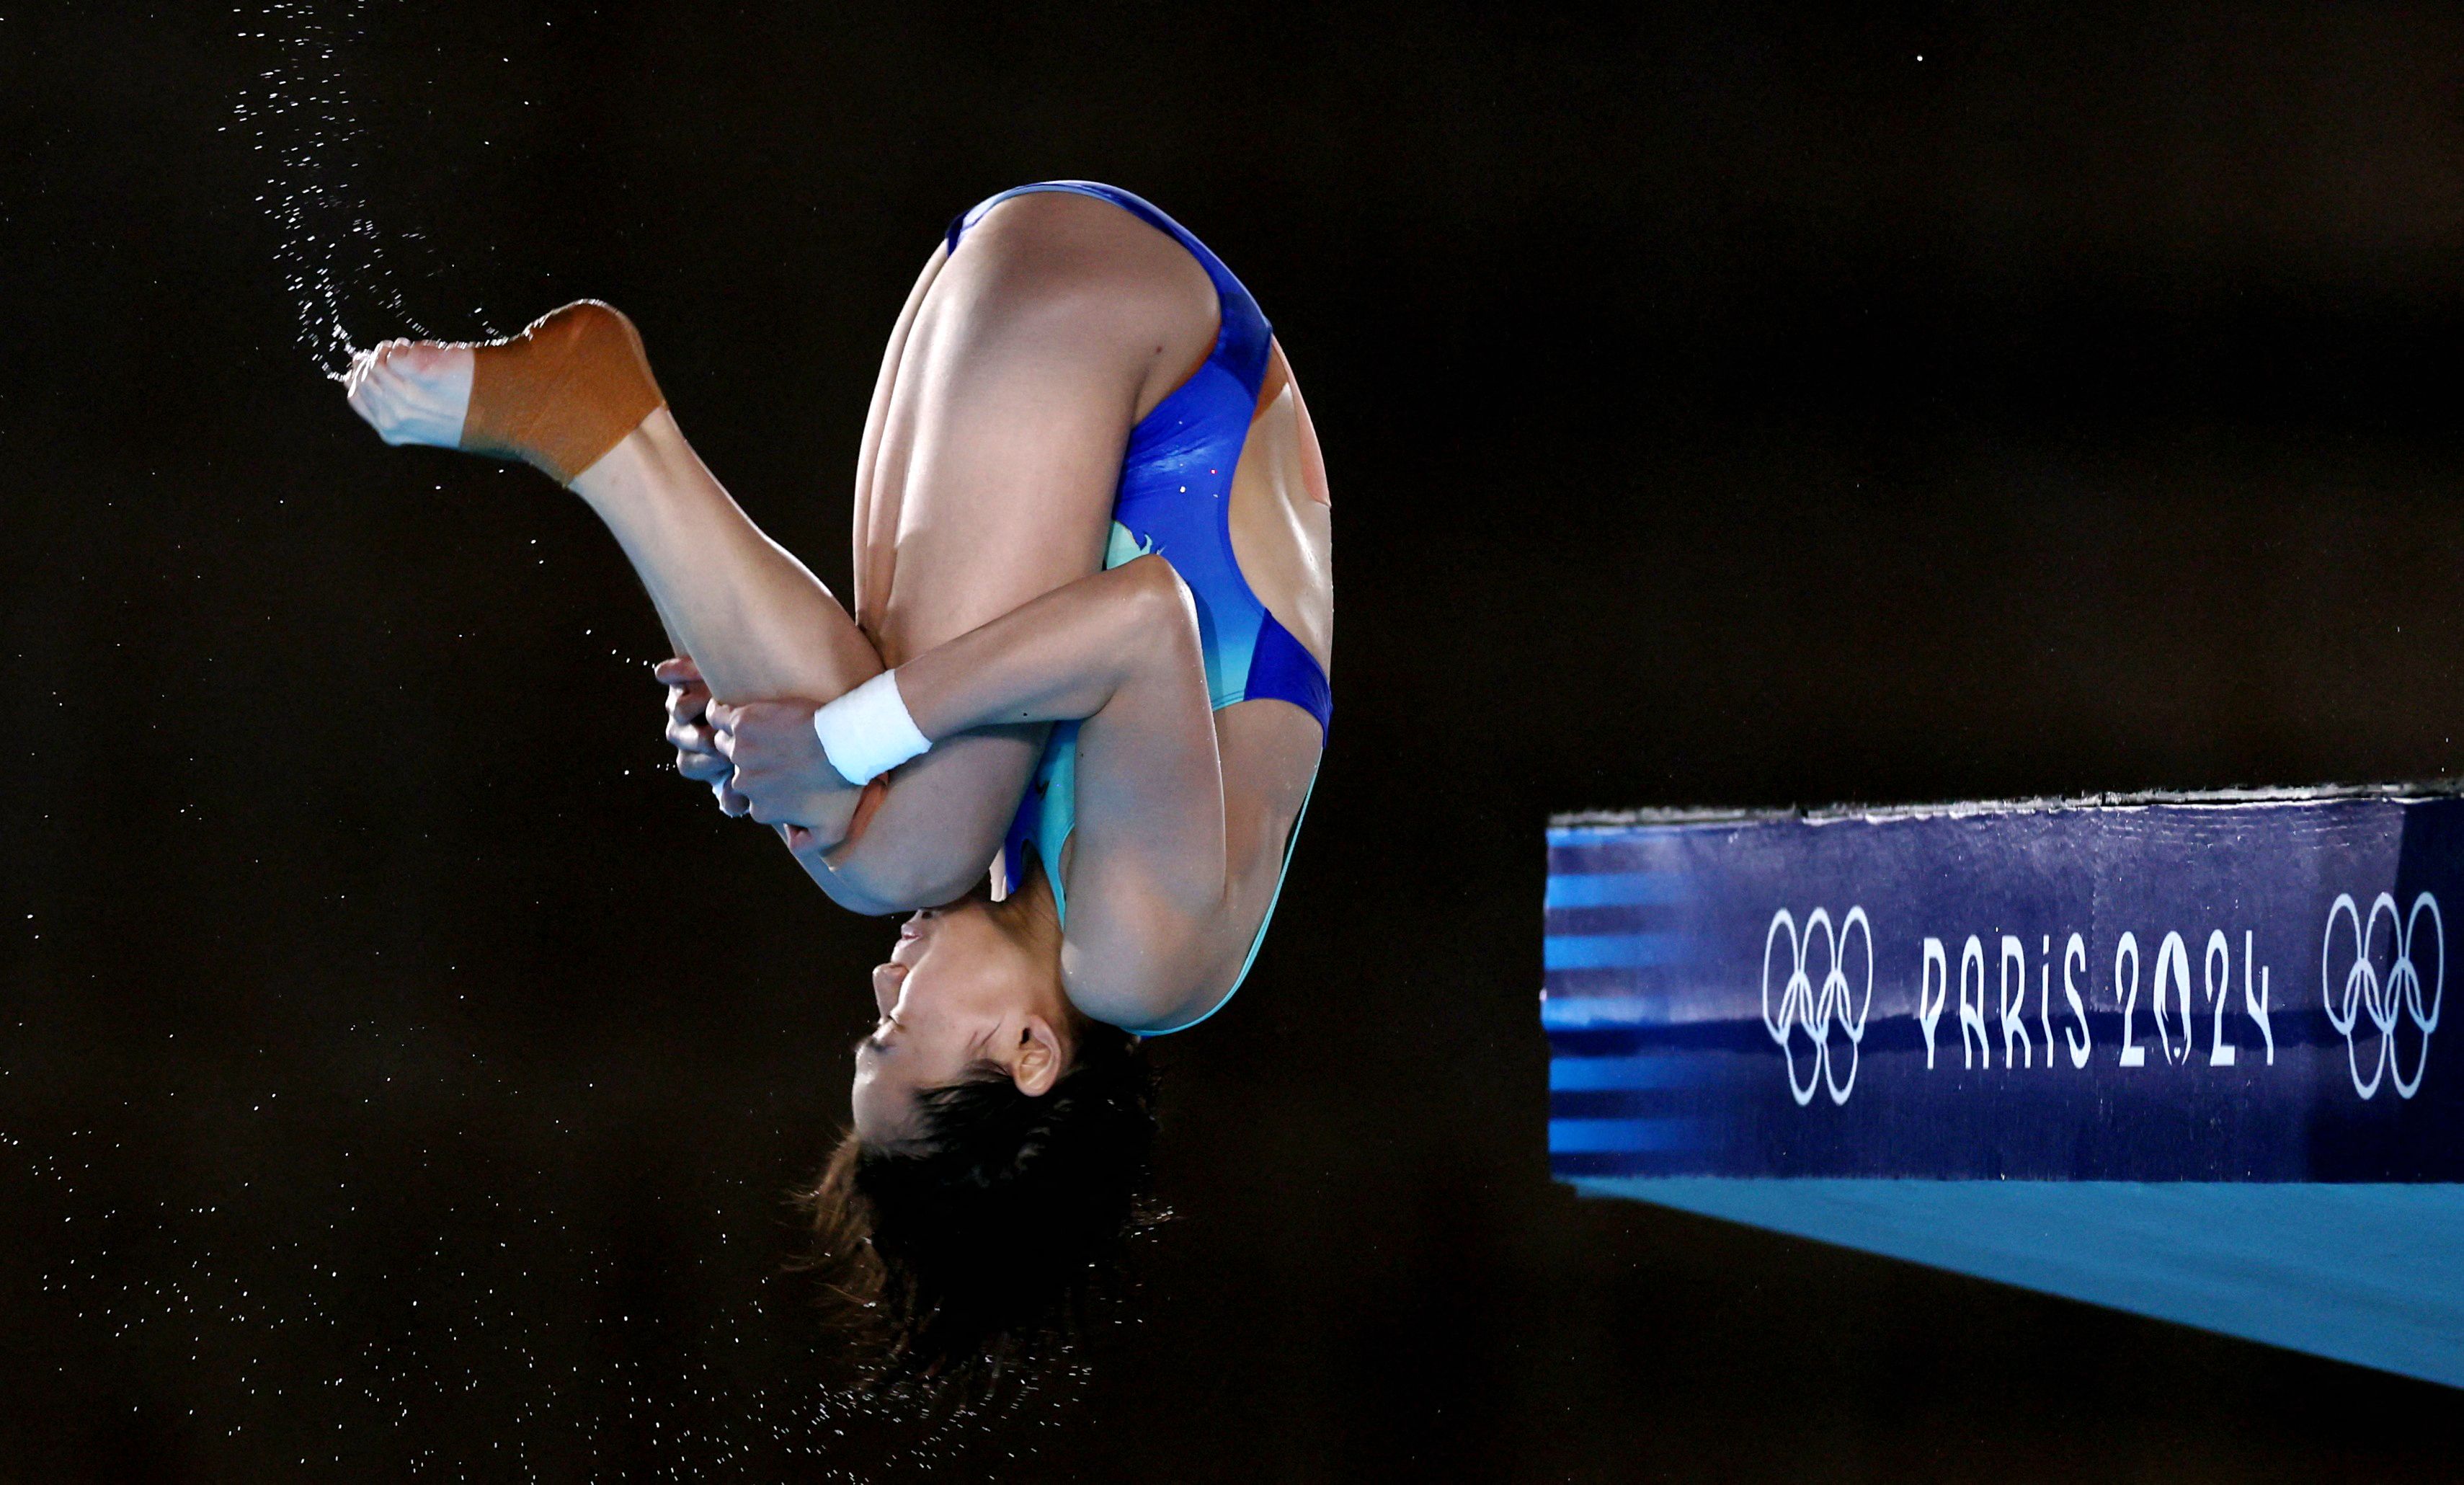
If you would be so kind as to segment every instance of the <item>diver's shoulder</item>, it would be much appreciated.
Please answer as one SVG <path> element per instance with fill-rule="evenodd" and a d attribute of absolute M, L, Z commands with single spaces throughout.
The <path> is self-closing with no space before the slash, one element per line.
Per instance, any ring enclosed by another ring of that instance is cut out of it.
<path fill-rule="evenodd" d="M 1089 1018 L 1132 1032 L 1146 1033 L 1177 1027 L 1196 1018 L 1221 997 L 1227 978 L 1218 939 L 1224 915 L 1220 909 L 1196 915 L 1153 896 L 1137 901 L 1107 901 L 1104 924 L 1098 932 L 1065 936 L 1062 976 L 1065 991 L 1073 1007 Z M 1092 928 L 1083 918 L 1073 893 L 1071 926 Z"/>

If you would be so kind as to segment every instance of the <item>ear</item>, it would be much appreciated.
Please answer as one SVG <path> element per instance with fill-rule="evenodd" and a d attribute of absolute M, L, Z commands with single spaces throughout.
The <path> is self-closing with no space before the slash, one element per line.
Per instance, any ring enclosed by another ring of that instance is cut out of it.
<path fill-rule="evenodd" d="M 1021 1027 L 1009 1071 L 1021 1094 L 1037 1098 L 1049 1092 L 1062 1076 L 1066 1060 L 1060 1038 L 1050 1024 L 1042 1016 L 1028 1015 Z"/>

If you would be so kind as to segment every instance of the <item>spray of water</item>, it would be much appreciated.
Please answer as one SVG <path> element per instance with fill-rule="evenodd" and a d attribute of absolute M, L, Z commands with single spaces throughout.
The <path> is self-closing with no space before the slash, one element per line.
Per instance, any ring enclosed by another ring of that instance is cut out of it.
<path fill-rule="evenodd" d="M 326 377 L 341 380 L 359 348 L 350 321 L 382 325 L 384 334 L 433 335 L 409 309 L 399 257 L 421 255 L 420 233 L 381 232 L 363 178 L 375 142 L 361 111 L 348 62 L 364 37 L 368 0 L 263 0 L 231 12 L 242 38 L 255 43 L 264 61 L 235 104 L 231 126 L 264 163 L 260 204 L 277 230 L 276 262 L 297 312 L 297 343 Z M 686 1357 L 675 1377 L 624 1379 L 621 1414 L 656 1421 L 680 1463 L 661 1477 L 688 1478 L 694 1461 L 723 1467 L 755 1457 L 761 1445 L 815 1464 L 832 1480 L 862 1481 L 869 1470 L 833 1466 L 850 1427 L 869 1421 L 891 1430 L 870 1465 L 922 1471 L 966 1468 L 996 1447 L 1014 1459 L 1038 1450 L 1021 1427 L 1047 1426 L 1088 1384 L 1087 1367 L 1073 1357 L 1019 1382 L 997 1402 L 947 1407 L 918 1397 L 841 1388 L 792 1376 L 749 1385 L 698 1357 Z M 420 1350 L 396 1337 L 370 1341 L 361 1375 L 351 1379 L 376 1414 L 407 1428 L 470 1385 L 473 1359 Z M 475 1338 L 458 1344 L 493 1354 L 510 1347 L 530 1373 L 541 1364 L 531 1345 L 554 1324 L 512 1310 L 512 1297 L 488 1284 L 445 1301 L 457 1312 L 446 1333 Z M 250 1317 L 269 1329 L 323 1313 L 335 1273 L 319 1261 L 293 1276 L 278 1301 L 259 1301 Z M 164 1298 L 150 1292 L 104 1295 L 80 1278 L 77 1297 L 121 1327 L 156 1317 Z M 721 1428 L 712 1434 L 670 1414 L 677 1388 L 688 1398 L 716 1402 Z M 526 1440 L 515 1439 L 510 1459 L 494 1448 L 506 1440 L 464 1440 L 473 1453 L 535 1477 Z M 601 1420 L 562 1416 L 551 1402 L 529 1415 L 535 1428 L 577 1427 L 596 1453 Z M 435 1255 L 441 1263 L 463 1241 L 451 1221 L 439 1223 Z M 214 1307 L 183 1295 L 180 1319 L 193 1320 Z M 726 1329 L 754 1319 L 753 1306 L 724 1316 Z M 531 1197 L 533 1220 L 563 1225 Z M 423 1454 L 417 1464 L 448 1468 L 457 1461 Z M 234 1310 L 207 1317 L 228 1323 L 239 1319 Z"/>
<path fill-rule="evenodd" d="M 361 183 L 369 133 L 358 115 L 345 59 L 352 42 L 363 34 L 366 0 L 268 0 L 232 11 L 242 38 L 257 42 L 267 61 L 235 105 L 235 125 L 264 161 L 264 187 L 258 200 L 279 232 L 276 262 L 297 311 L 297 342 L 326 376 L 341 380 L 356 349 L 346 320 L 356 312 L 377 316 L 395 333 L 430 334 L 407 308 L 401 278 Z"/>

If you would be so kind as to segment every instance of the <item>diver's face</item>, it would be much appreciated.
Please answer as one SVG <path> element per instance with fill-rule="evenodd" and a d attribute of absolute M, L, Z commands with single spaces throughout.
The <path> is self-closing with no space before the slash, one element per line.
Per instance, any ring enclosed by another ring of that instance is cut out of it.
<path fill-rule="evenodd" d="M 960 1081 L 973 1065 L 994 1061 L 1027 1081 L 1018 1065 L 1023 1055 L 1033 1061 L 1039 1039 L 1047 1042 L 1061 1018 L 1059 987 L 1051 966 L 1038 964 L 1030 948 L 1003 928 L 983 900 L 972 898 L 917 913 L 903 924 L 889 962 L 873 969 L 871 982 L 880 1019 L 873 1032 L 858 1044 L 850 1103 L 857 1134 L 869 1143 L 894 1143 L 913 1137 L 913 1097 L 918 1090 Z"/>

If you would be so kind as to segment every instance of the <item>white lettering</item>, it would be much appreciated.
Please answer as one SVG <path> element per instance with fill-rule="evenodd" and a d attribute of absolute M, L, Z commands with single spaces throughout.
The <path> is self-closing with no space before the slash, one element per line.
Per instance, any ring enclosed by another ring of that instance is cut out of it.
<path fill-rule="evenodd" d="M 1991 1068 L 1991 1044 L 1986 1029 L 1984 997 L 1985 980 L 1985 961 L 1981 942 L 1977 936 L 1969 935 L 1964 943 L 1959 975 L 1959 1012 L 1963 1041 L 1963 1068 L 1972 1066 L 1970 1047 L 1986 1068 Z M 1974 995 L 1971 1003 L 1969 972 L 1972 964 L 1974 970 Z"/>
<path fill-rule="evenodd" d="M 1929 937 L 1924 939 L 1918 1015 L 1925 1043 L 1926 1066 L 1929 1070 L 1935 1065 L 1936 1030 L 1947 997 L 1948 974 L 1946 947 L 1941 939 Z"/>
<path fill-rule="evenodd" d="M 2212 1008 L 2211 1066 L 2232 1066 L 2235 1064 L 2235 1048 L 2227 1041 L 2224 1027 L 2224 1015 L 2231 986 L 2231 963 L 2229 942 L 2221 929 L 2211 933 L 2203 959 L 2203 986 Z M 2223 965 L 2222 974 L 2217 973 L 2220 960 Z"/>
<path fill-rule="evenodd" d="M 2041 942 L 2039 968 L 2039 1023 L 2045 1045 L 2047 1067 L 2050 1072 L 2054 1065 L 2054 1048 L 2049 1013 L 2049 988 L 2052 959 L 2050 936 L 2046 936 Z"/>
<path fill-rule="evenodd" d="M 2177 1064 L 2187 1060 L 2192 1049 L 2191 1011 L 2187 945 L 2179 932 L 2168 932 L 2161 944 L 2151 989 L 2151 1001 L 2162 1048 L 2168 1062 Z M 2180 1053 L 2176 1054 L 2169 1036 L 2167 977 L 2169 973 L 2185 1038 Z"/>
<path fill-rule="evenodd" d="M 2269 982 L 2267 969 L 2263 965 L 2258 971 L 2257 988 L 2254 995 L 2252 978 L 2253 953 L 2253 932 L 2245 929 L 2245 950 L 2243 964 L 2243 987 L 2246 1012 L 2257 1026 L 2265 1041 L 2265 1062 L 2272 1067 L 2274 1059 L 2274 1045 L 2269 1014 Z"/>
<path fill-rule="evenodd" d="M 2122 1002 L 2123 1017 L 2119 1065 L 2127 1068 L 2144 1066 L 2145 1059 L 2144 1048 L 2136 1045 L 2132 1028 L 2139 989 L 2140 954 L 2135 933 L 2124 931 L 2116 948 L 2114 977 L 2117 999 Z M 2123 984 L 2122 967 L 2125 957 L 2130 964 L 2126 992 Z"/>
<path fill-rule="evenodd" d="M 2075 1041 L 2072 1029 L 2065 1028 L 2064 1038 L 2074 1069 L 2083 1068 L 2088 1060 L 2090 1046 L 2087 1018 L 2082 998 L 2073 982 L 2072 960 L 2075 955 L 2081 972 L 2086 970 L 2086 949 L 2082 937 L 2074 931 L 2066 942 L 2063 957 L 2066 1000 L 2078 1024 Z"/>
<path fill-rule="evenodd" d="M 2050 1073 L 2063 1053 L 2074 1070 L 2086 1068 L 2097 1040 L 2090 1009 L 2090 941 L 2079 931 L 2064 935 L 2057 957 L 2053 934 L 2040 935 L 2035 1028 L 2028 1026 L 2028 954 L 2023 937 L 1998 933 L 1991 949 L 1982 935 L 1966 935 L 1953 974 L 1946 937 L 1923 937 L 1915 1009 L 1930 1070 L 1938 1062 L 1940 1029 L 1956 983 L 1963 1069 L 1992 1069 L 1997 1029 L 2003 1068 L 2034 1067 L 2039 1042 Z M 2398 967 L 2382 980 L 2365 958 L 2346 977 L 2353 987 L 2338 1002 L 2335 973 L 2325 975 L 2330 1020 L 2394 1020 L 2417 997 L 2423 1006 L 2417 1020 L 2435 1026 L 2440 974 L 2415 970 L 2402 952 L 2409 945 L 2398 941 Z M 2174 930 L 2164 934 L 2154 954 L 2151 1005 L 2165 1064 L 2186 1066 L 2197 1049 L 2196 1005 L 2189 969 L 2191 936 Z M 2200 982 L 2210 1014 L 2208 1067 L 2240 1066 L 2240 1048 L 2227 1027 L 2234 966 L 2231 932 L 2215 927 L 2204 939 Z M 2114 946 L 2112 990 L 2123 1022 L 2116 1062 L 2123 1069 L 2147 1066 L 2149 1050 L 2136 1038 L 2145 952 L 2135 932 L 2123 931 Z M 2267 1065 L 2275 1064 L 2271 968 L 2257 962 L 2255 930 L 2243 930 L 2240 972 L 2243 1008 L 2258 1034 Z M 2359 956 L 2377 924 L 2347 898 L 2330 918 L 2330 953 L 2340 945 Z M 2054 1024 L 2053 971 L 2057 957 L 2066 1016 L 2057 1038 Z M 2435 902 L 2425 901 L 2414 914 L 2433 927 L 2421 941 L 2435 943 Z M 2420 1072 L 2409 1068 L 2398 1088 L 2418 1087 Z M 2356 1058 L 2356 1089 L 2370 1087 Z M 1996 970 L 1994 987 L 1988 985 L 1989 964 Z"/>
<path fill-rule="evenodd" d="M 2025 971 L 2024 945 L 2016 937 L 2005 934 L 2000 939 L 2000 1024 L 2003 1039 L 2006 1068 L 2014 1065 L 2033 1066 L 2033 1051 L 2021 1016 L 2013 1013 L 2015 1007 L 2024 1009 Z M 2014 1038 L 2019 1046 L 2015 1058 L 2011 1049 Z M 2016 970 L 2014 994 L 2013 966 Z"/>

